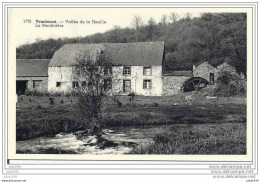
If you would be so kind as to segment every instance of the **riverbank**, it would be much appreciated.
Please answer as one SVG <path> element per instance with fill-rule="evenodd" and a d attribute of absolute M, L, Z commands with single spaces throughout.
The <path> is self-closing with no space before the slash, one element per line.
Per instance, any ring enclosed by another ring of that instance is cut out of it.
<path fill-rule="evenodd" d="M 181 124 L 158 126 L 128 127 L 113 127 L 104 130 L 104 133 L 101 138 L 94 136 L 79 137 L 80 132 L 72 133 L 60 133 L 52 137 L 41 137 L 17 142 L 17 153 L 36 154 L 95 154 L 99 155 L 104 154 L 180 154 L 246 154 L 246 125 L 241 123 L 215 124 Z"/>

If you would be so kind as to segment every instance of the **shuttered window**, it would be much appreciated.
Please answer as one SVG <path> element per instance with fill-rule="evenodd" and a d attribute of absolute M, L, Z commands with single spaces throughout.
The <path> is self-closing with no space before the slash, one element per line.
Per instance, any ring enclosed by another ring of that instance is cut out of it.
<path fill-rule="evenodd" d="M 146 75 L 151 75 L 152 71 L 151 72 L 151 67 L 144 67 L 143 74 Z"/>
<path fill-rule="evenodd" d="M 36 89 L 41 87 L 41 84 L 42 80 L 33 80 L 33 88 L 35 88 Z"/>
<path fill-rule="evenodd" d="M 152 87 L 151 83 L 152 85 L 151 80 L 144 80 L 143 84 L 143 88 L 146 89 L 151 89 Z"/>

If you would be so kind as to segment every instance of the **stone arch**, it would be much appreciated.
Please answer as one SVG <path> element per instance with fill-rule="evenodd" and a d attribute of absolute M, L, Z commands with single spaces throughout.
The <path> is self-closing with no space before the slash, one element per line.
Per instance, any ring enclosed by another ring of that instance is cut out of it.
<path fill-rule="evenodd" d="M 206 87 L 208 85 L 208 81 L 205 79 L 201 77 L 193 77 L 187 80 L 183 83 L 183 91 L 186 92 L 192 91 L 199 90 Z"/>

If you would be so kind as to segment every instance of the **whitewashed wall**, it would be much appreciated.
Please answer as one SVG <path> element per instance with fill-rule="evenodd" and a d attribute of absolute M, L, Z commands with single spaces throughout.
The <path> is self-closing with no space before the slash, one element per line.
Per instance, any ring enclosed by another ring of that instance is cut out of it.
<path fill-rule="evenodd" d="M 72 74 L 72 67 L 49 67 L 48 70 L 49 79 L 48 82 L 48 92 L 59 92 L 66 93 L 72 91 L 72 83 L 73 79 Z M 61 87 L 56 87 L 56 82 L 61 82 Z"/>
<path fill-rule="evenodd" d="M 113 67 L 113 92 L 115 93 L 119 93 L 123 95 L 127 93 L 123 93 L 123 80 L 131 80 L 131 92 L 132 92 L 138 95 L 153 96 L 161 96 L 162 94 L 162 66 L 153 66 L 151 67 L 152 71 L 152 75 L 143 75 L 143 66 L 131 66 L 131 75 L 123 75 L 123 66 L 116 66 L 118 67 Z M 143 87 L 143 83 L 145 79 L 150 80 L 151 80 L 152 84 L 152 88 L 150 89 L 144 89 Z"/>
<path fill-rule="evenodd" d="M 152 74 L 150 75 L 143 75 L 143 66 L 131 66 L 131 75 L 127 76 L 123 74 L 123 66 L 117 66 L 112 68 L 113 75 L 113 79 L 112 83 L 113 93 L 121 94 L 123 95 L 129 93 L 124 93 L 123 90 L 123 80 L 131 80 L 131 92 L 133 92 L 138 95 L 153 96 L 161 96 L 162 94 L 162 66 L 152 66 Z M 49 67 L 48 72 L 49 76 L 48 85 L 48 91 L 51 92 L 58 92 L 67 93 L 72 91 L 72 84 L 73 78 L 72 71 L 72 67 Z M 152 82 L 152 88 L 150 89 L 144 89 L 143 87 L 143 83 L 144 79 L 150 79 Z M 56 82 L 61 82 L 61 87 L 56 87 Z"/>

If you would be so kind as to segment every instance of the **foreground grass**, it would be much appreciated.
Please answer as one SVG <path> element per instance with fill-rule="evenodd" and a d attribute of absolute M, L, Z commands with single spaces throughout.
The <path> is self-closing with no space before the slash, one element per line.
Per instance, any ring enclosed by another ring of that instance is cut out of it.
<path fill-rule="evenodd" d="M 137 97 L 133 104 L 129 103 L 128 97 L 120 97 L 120 101 L 124 104 L 120 107 L 109 100 L 103 116 L 105 125 L 108 127 L 113 126 L 132 126 L 157 125 L 206 123 L 224 123 L 228 122 L 239 123 L 246 123 L 246 104 L 241 104 L 227 103 L 223 100 L 221 104 L 213 105 L 203 100 L 192 105 L 191 106 L 186 103 L 175 105 L 173 104 L 180 98 L 177 96 L 175 97 Z M 17 105 L 16 131 L 16 140 L 23 140 L 43 136 L 53 136 L 61 132 L 71 132 L 81 130 L 88 127 L 86 121 L 80 117 L 80 114 L 76 108 L 76 102 L 74 97 L 54 97 L 54 103 L 50 105 L 49 97 L 31 96 L 27 96 L 20 100 Z"/>
<path fill-rule="evenodd" d="M 157 134 L 154 138 L 154 142 L 144 145 L 138 145 L 133 149 L 132 154 L 246 154 L 246 124 L 239 124 L 235 126 L 218 126 L 208 130 L 198 129 L 198 128 L 194 131 L 184 131 L 176 132 L 176 131 L 165 133 Z"/>

